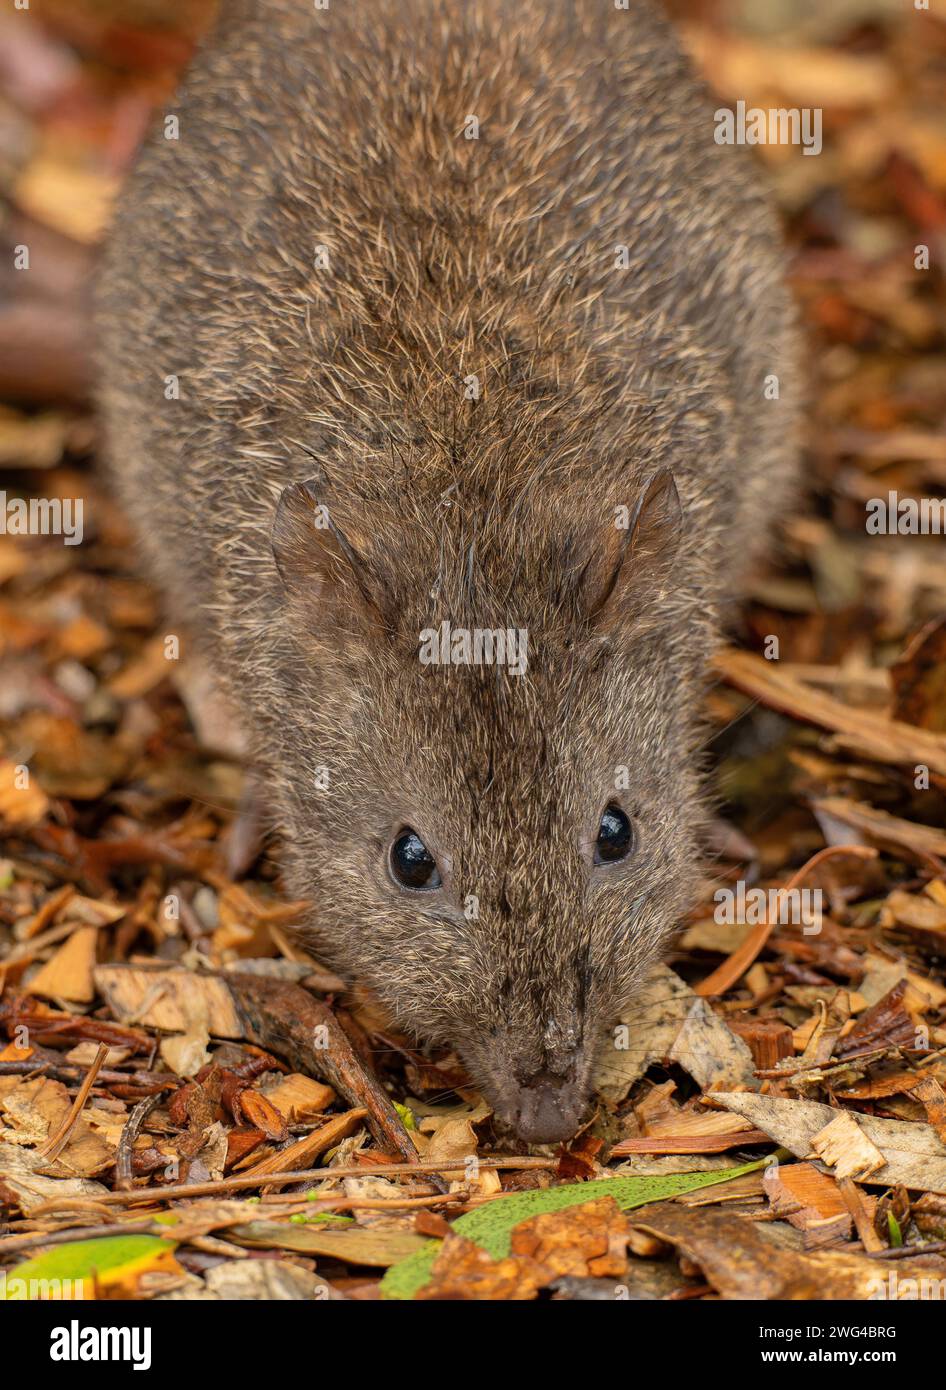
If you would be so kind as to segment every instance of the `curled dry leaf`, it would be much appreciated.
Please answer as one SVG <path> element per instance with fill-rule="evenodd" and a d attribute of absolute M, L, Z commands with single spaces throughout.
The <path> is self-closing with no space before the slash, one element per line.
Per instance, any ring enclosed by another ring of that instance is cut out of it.
<path fill-rule="evenodd" d="M 730 1211 L 719 1208 L 684 1209 L 668 1202 L 636 1212 L 632 1224 L 673 1246 L 702 1271 L 702 1276 L 724 1299 L 859 1300 L 884 1298 L 889 1270 L 867 1256 L 838 1250 L 800 1251 L 767 1241 L 762 1227 Z M 946 1273 L 946 1261 L 932 1256 L 897 1261 L 897 1279 L 941 1279 Z"/>
<path fill-rule="evenodd" d="M 915 1190 L 946 1193 L 946 1148 L 930 1125 L 892 1120 L 844 1112 L 873 1148 L 879 1151 L 884 1161 L 864 1180 L 879 1186 L 901 1185 Z M 749 1119 L 780 1145 L 791 1150 L 799 1159 L 810 1156 L 812 1140 L 838 1117 L 838 1111 L 827 1105 L 808 1100 L 791 1100 L 747 1093 L 714 1093 L 714 1102 Z"/>

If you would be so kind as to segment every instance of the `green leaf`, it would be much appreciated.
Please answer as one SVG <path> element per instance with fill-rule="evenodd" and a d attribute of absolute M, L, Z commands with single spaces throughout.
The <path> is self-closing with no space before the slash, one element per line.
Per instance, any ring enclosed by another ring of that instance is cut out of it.
<path fill-rule="evenodd" d="M 407 1106 L 395 1101 L 394 1106 L 403 1123 L 406 1130 L 415 1130 L 416 1126 L 414 1114 L 412 1110 Z"/>
<path fill-rule="evenodd" d="M 512 1228 L 521 1222 L 537 1215 L 561 1210 L 605 1196 L 612 1196 L 624 1211 L 712 1185 L 725 1182 L 763 1167 L 772 1160 L 770 1156 L 728 1170 L 661 1176 L 622 1176 L 528 1191 L 497 1199 L 461 1216 L 452 1223 L 452 1229 L 478 1244 L 494 1258 L 501 1258 L 509 1253 Z M 381 1283 L 382 1297 L 392 1299 L 412 1299 L 429 1280 L 442 1242 L 431 1240 L 429 1245 L 388 1270 Z"/>
<path fill-rule="evenodd" d="M 888 1209 L 887 1216 L 891 1247 L 903 1247 L 903 1238 L 900 1225 L 893 1211 Z"/>
<path fill-rule="evenodd" d="M 354 1223 L 354 1218 L 335 1213 L 324 1212 L 311 1215 L 300 1213 L 291 1216 L 287 1219 L 292 1223 L 301 1225 L 318 1223 L 342 1226 L 347 1226 Z"/>
<path fill-rule="evenodd" d="M 92 1298 L 96 1287 L 109 1286 L 115 1291 L 133 1290 L 138 1275 L 165 1262 L 175 1249 L 175 1242 L 157 1237 L 137 1234 L 64 1243 L 7 1271 L 1 1294 L 8 1300 L 55 1298 L 77 1299 Z"/>

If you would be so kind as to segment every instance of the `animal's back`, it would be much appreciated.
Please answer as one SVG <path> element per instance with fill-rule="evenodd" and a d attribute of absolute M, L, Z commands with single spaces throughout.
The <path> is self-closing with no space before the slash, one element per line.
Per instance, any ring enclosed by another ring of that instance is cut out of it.
<path fill-rule="evenodd" d="M 317 476 L 330 484 L 338 516 L 405 581 L 429 588 L 453 539 L 460 550 L 475 531 L 481 554 L 505 555 L 499 527 L 538 537 L 549 518 L 572 516 L 576 529 L 629 497 L 656 460 L 672 467 L 686 507 L 694 589 L 713 597 L 711 550 L 724 528 L 735 552 L 777 507 L 790 471 L 797 390 L 790 309 L 779 281 L 778 236 L 742 154 L 716 145 L 711 110 L 664 21 L 645 0 L 622 12 L 603 0 L 548 4 L 540 0 L 356 0 L 321 11 L 292 0 L 240 0 L 195 62 L 176 105 L 179 139 L 155 131 L 122 202 L 102 282 L 103 396 L 114 473 L 152 559 L 178 606 L 239 609 L 275 580 L 267 537 L 277 496 L 287 482 Z M 782 401 L 765 400 L 764 379 L 780 376 Z"/>

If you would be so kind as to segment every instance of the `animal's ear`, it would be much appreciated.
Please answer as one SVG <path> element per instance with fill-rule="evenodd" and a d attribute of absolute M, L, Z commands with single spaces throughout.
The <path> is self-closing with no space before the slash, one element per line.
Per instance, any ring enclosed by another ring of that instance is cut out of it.
<path fill-rule="evenodd" d="M 664 589 L 670 580 L 682 530 L 682 507 L 673 477 L 669 470 L 662 469 L 650 476 L 633 507 L 616 507 L 613 523 L 606 528 L 594 553 L 583 569 L 580 580 L 582 610 L 589 622 L 599 626 L 617 624 L 633 616 Z"/>
<path fill-rule="evenodd" d="M 335 522 L 324 490 L 315 479 L 286 487 L 279 498 L 270 538 L 276 565 L 290 600 L 306 604 L 303 619 L 318 629 L 332 628 L 343 634 L 377 633 L 389 627 L 387 593 L 365 558 Z"/>

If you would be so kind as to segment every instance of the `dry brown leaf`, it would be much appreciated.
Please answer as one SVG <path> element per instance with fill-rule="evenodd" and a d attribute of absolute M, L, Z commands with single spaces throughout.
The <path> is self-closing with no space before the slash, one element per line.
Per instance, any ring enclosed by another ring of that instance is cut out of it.
<path fill-rule="evenodd" d="M 452 1232 L 446 1239 L 434 1265 L 431 1281 L 415 1295 L 420 1300 L 529 1300 L 535 1298 L 539 1290 L 555 1277 L 552 1272 L 528 1259 L 511 1255 L 498 1260 L 492 1259 L 479 1245 Z"/>
<path fill-rule="evenodd" d="M 73 1107 L 66 1086 L 51 1078 L 5 1078 L 17 1084 L 0 1091 L 0 1109 L 11 1128 L 5 1136 L 17 1144 L 43 1144 L 60 1129 Z M 41 1166 L 51 1174 L 72 1177 L 93 1177 L 111 1168 L 115 1160 L 115 1149 L 81 1115 L 70 1132 L 69 1139 L 56 1159 Z"/>
<path fill-rule="evenodd" d="M 920 1101 L 926 1112 L 929 1122 L 942 1142 L 946 1145 L 946 1094 L 934 1076 L 928 1073 L 921 1076 L 917 1083 L 913 1086 L 910 1093 L 912 1097 Z"/>
<path fill-rule="evenodd" d="M 632 1084 L 655 1062 L 668 1057 L 695 997 L 687 984 L 665 965 L 659 964 L 651 972 L 638 994 L 633 1009 L 618 1026 L 609 1041 L 602 1047 L 595 1074 L 595 1089 L 607 1100 L 618 1102 L 625 1098 Z"/>
<path fill-rule="evenodd" d="M 733 101 L 740 99 L 769 105 L 769 98 L 779 96 L 800 106 L 873 107 L 880 104 L 893 90 L 894 74 L 885 56 L 845 53 L 836 48 L 769 43 L 701 25 L 687 23 L 682 30 L 687 47 L 700 66 L 712 73 L 715 88 Z"/>
<path fill-rule="evenodd" d="M 892 846 L 921 856 L 946 854 L 946 832 L 935 828 L 901 819 L 863 802 L 857 802 L 845 797 L 825 797 L 813 802 L 814 810 L 854 828 L 879 844 Z"/>
<path fill-rule="evenodd" d="M 631 1213 L 631 1224 L 671 1244 L 701 1270 L 704 1278 L 725 1299 L 828 1300 L 861 1300 L 888 1297 L 890 1269 L 865 1255 L 839 1250 L 799 1251 L 767 1240 L 759 1226 L 728 1209 L 708 1207 L 685 1207 L 672 1203 L 663 1203 Z M 898 1260 L 895 1274 L 898 1281 L 942 1279 L 946 1271 L 946 1262 L 933 1255 Z"/>
<path fill-rule="evenodd" d="M 511 1254 L 526 1258 L 554 1272 L 555 1277 L 569 1276 L 622 1279 L 627 1271 L 628 1221 L 612 1197 L 602 1197 L 562 1211 L 541 1214 L 518 1224 L 511 1233 Z"/>
<path fill-rule="evenodd" d="M 431 1138 L 425 1153 L 425 1161 L 445 1163 L 456 1161 L 461 1165 L 459 1169 L 443 1173 L 450 1181 L 462 1181 L 465 1176 L 465 1167 L 468 1161 L 477 1155 L 478 1140 L 469 1120 L 466 1116 L 448 1120 L 438 1128 Z"/>
<path fill-rule="evenodd" d="M 718 1087 L 728 1089 L 742 1085 L 756 1089 L 760 1083 L 755 1076 L 755 1063 L 747 1044 L 735 1034 L 704 999 L 695 997 L 671 1051 L 670 1060 L 679 1064 L 695 1079 L 705 1092 Z"/>
<path fill-rule="evenodd" d="M 869 1184 L 881 1186 L 901 1185 L 921 1191 L 946 1193 L 946 1148 L 930 1125 L 859 1115 L 851 1120 L 862 1130 L 867 1139 L 883 1156 L 884 1164 L 866 1179 Z M 743 1092 L 714 1094 L 714 1102 L 742 1115 L 799 1158 L 810 1156 L 812 1138 L 838 1117 L 839 1111 L 818 1102 L 786 1099 Z"/>
<path fill-rule="evenodd" d="M 758 1086 L 751 1052 L 726 1024 L 675 972 L 662 964 L 653 970 L 624 1023 L 614 1030 L 610 1046 L 603 1047 L 595 1075 L 596 1090 L 609 1101 L 623 1100 L 632 1085 L 654 1062 L 674 1060 L 686 1069 L 704 1090 L 715 1084 Z"/>
<path fill-rule="evenodd" d="M 96 993 L 93 977 L 99 929 L 92 927 L 81 927 L 73 931 L 66 941 L 25 987 L 26 992 L 77 1003 L 91 1003 Z"/>
<path fill-rule="evenodd" d="M 946 905 L 936 901 L 927 896 L 895 890 L 888 895 L 885 904 L 897 922 L 907 926 L 930 932 L 946 932 Z"/>
<path fill-rule="evenodd" d="M 764 1170 L 764 1190 L 774 1213 L 802 1230 L 840 1219 L 841 1234 L 848 1235 L 851 1229 L 851 1217 L 835 1178 L 823 1173 L 810 1162 L 795 1163 L 774 1163 Z"/>
<path fill-rule="evenodd" d="M 206 1026 L 201 1021 L 195 1021 L 185 1034 L 176 1034 L 161 1039 L 159 1047 L 160 1056 L 170 1070 L 181 1077 L 193 1077 L 211 1061 L 211 1055 L 208 1049 L 210 1036 Z"/>
<path fill-rule="evenodd" d="M 946 737 L 915 728 L 911 725 L 889 719 L 872 711 L 855 709 L 807 685 L 796 677 L 777 669 L 779 665 L 747 652 L 726 648 L 714 657 L 714 665 L 723 678 L 764 703 L 792 716 L 826 728 L 838 734 L 846 746 L 883 763 L 922 764 L 941 774 L 946 774 Z M 857 804 L 842 798 L 828 798 L 826 802 L 856 809 Z"/>
<path fill-rule="evenodd" d="M 35 1151 L 7 1142 L 7 1137 L 0 1137 L 0 1202 L 8 1202 L 27 1215 L 35 1208 L 51 1201 L 93 1201 L 105 1194 L 107 1190 L 101 1183 L 83 1178 L 50 1176 L 44 1171 L 48 1166 Z"/>
<path fill-rule="evenodd" d="M 850 1112 L 842 1112 L 811 1138 L 811 1149 L 829 1166 L 835 1169 L 835 1176 L 838 1180 L 847 1177 L 864 1181 L 884 1166 L 885 1162 L 883 1155 L 858 1126 Z"/>
<path fill-rule="evenodd" d="M 14 195 L 17 205 L 28 215 L 77 241 L 94 246 L 101 240 L 117 188 L 117 180 L 60 157 L 51 144 L 30 161 L 17 182 Z"/>
<path fill-rule="evenodd" d="M 938 617 L 917 632 L 898 661 L 889 670 L 894 689 L 893 718 L 934 732 L 946 732 L 946 618 Z"/>

